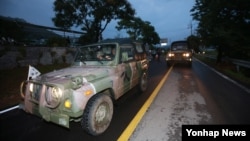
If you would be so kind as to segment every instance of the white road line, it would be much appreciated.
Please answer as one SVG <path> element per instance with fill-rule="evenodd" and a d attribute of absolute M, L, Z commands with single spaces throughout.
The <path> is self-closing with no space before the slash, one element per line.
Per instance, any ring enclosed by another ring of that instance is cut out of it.
<path fill-rule="evenodd" d="M 14 106 L 10 108 L 0 111 L 0 115 L 12 110 L 19 108 L 19 105 L 15 105 L 17 106 Z"/>
<path fill-rule="evenodd" d="M 244 90 L 248 93 L 250 93 L 250 89 L 249 89 L 235 81 L 230 78 L 219 72 L 213 68 L 212 68 L 198 59 L 194 58 L 194 59 L 202 64 L 207 67 L 211 70 L 213 71 L 225 79 L 226 79 L 231 82 L 238 86 Z"/>

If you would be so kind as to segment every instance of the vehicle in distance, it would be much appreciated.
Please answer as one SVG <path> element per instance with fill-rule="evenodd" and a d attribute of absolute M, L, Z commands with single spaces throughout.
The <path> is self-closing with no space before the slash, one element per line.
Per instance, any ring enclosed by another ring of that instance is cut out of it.
<path fill-rule="evenodd" d="M 118 99 L 132 88 L 137 86 L 141 92 L 146 91 L 148 80 L 148 68 L 149 66 L 145 50 L 141 43 L 136 42 L 126 39 L 118 39 L 116 40 L 109 40 L 94 44 L 79 47 L 76 53 L 74 62 L 70 67 L 44 74 L 39 76 L 32 80 L 24 81 L 21 90 L 21 94 L 24 100 L 21 107 L 28 113 L 36 115 L 41 117 L 47 121 L 69 128 L 70 121 L 80 122 L 83 129 L 88 133 L 92 135 L 98 135 L 103 133 L 108 127 L 112 119 L 113 113 L 113 101 Z"/>
<path fill-rule="evenodd" d="M 170 49 L 166 56 L 166 62 L 168 66 L 172 65 L 174 63 L 184 63 L 190 65 L 188 66 L 192 66 L 192 51 L 188 45 L 188 42 L 186 41 L 176 41 L 172 42 L 172 43 L 170 47 Z"/>

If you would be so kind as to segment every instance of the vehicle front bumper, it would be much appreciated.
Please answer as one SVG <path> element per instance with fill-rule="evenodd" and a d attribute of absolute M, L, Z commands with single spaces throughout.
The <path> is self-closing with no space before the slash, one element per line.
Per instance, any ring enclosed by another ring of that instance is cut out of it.
<path fill-rule="evenodd" d="M 171 63 L 175 62 L 178 63 L 191 63 L 192 62 L 192 58 L 187 58 L 181 57 L 183 58 L 166 58 L 166 62 Z"/>
<path fill-rule="evenodd" d="M 52 110 L 46 107 L 42 107 L 36 104 L 32 103 L 29 103 L 33 105 L 28 107 L 26 106 L 22 103 L 18 106 L 26 112 L 36 116 L 41 117 L 48 122 L 51 122 L 67 128 L 69 128 L 70 117 L 68 115 L 61 113 L 53 111 L 52 113 Z"/>

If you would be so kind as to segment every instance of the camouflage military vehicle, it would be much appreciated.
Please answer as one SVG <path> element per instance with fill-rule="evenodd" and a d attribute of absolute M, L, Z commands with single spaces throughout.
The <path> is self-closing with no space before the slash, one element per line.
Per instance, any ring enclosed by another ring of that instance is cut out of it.
<path fill-rule="evenodd" d="M 98 135 L 103 133 L 108 127 L 111 121 L 113 113 L 113 101 L 116 100 L 133 88 L 137 86 L 140 91 L 145 91 L 147 87 L 148 64 L 144 47 L 139 43 L 128 40 L 111 40 L 103 42 L 79 47 L 75 57 L 74 63 L 70 67 L 40 75 L 34 79 L 23 82 L 21 88 L 21 94 L 24 99 L 20 106 L 28 113 L 33 114 L 41 117 L 47 121 L 69 128 L 70 121 L 80 122 L 83 129 L 88 133 L 92 135 Z"/>

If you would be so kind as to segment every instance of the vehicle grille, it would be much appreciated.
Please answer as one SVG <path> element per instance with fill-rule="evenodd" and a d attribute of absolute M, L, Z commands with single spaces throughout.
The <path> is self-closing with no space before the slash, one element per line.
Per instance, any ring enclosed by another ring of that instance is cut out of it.
<path fill-rule="evenodd" d="M 176 53 L 175 56 L 176 61 L 177 60 L 181 60 L 182 58 L 182 53 Z"/>

